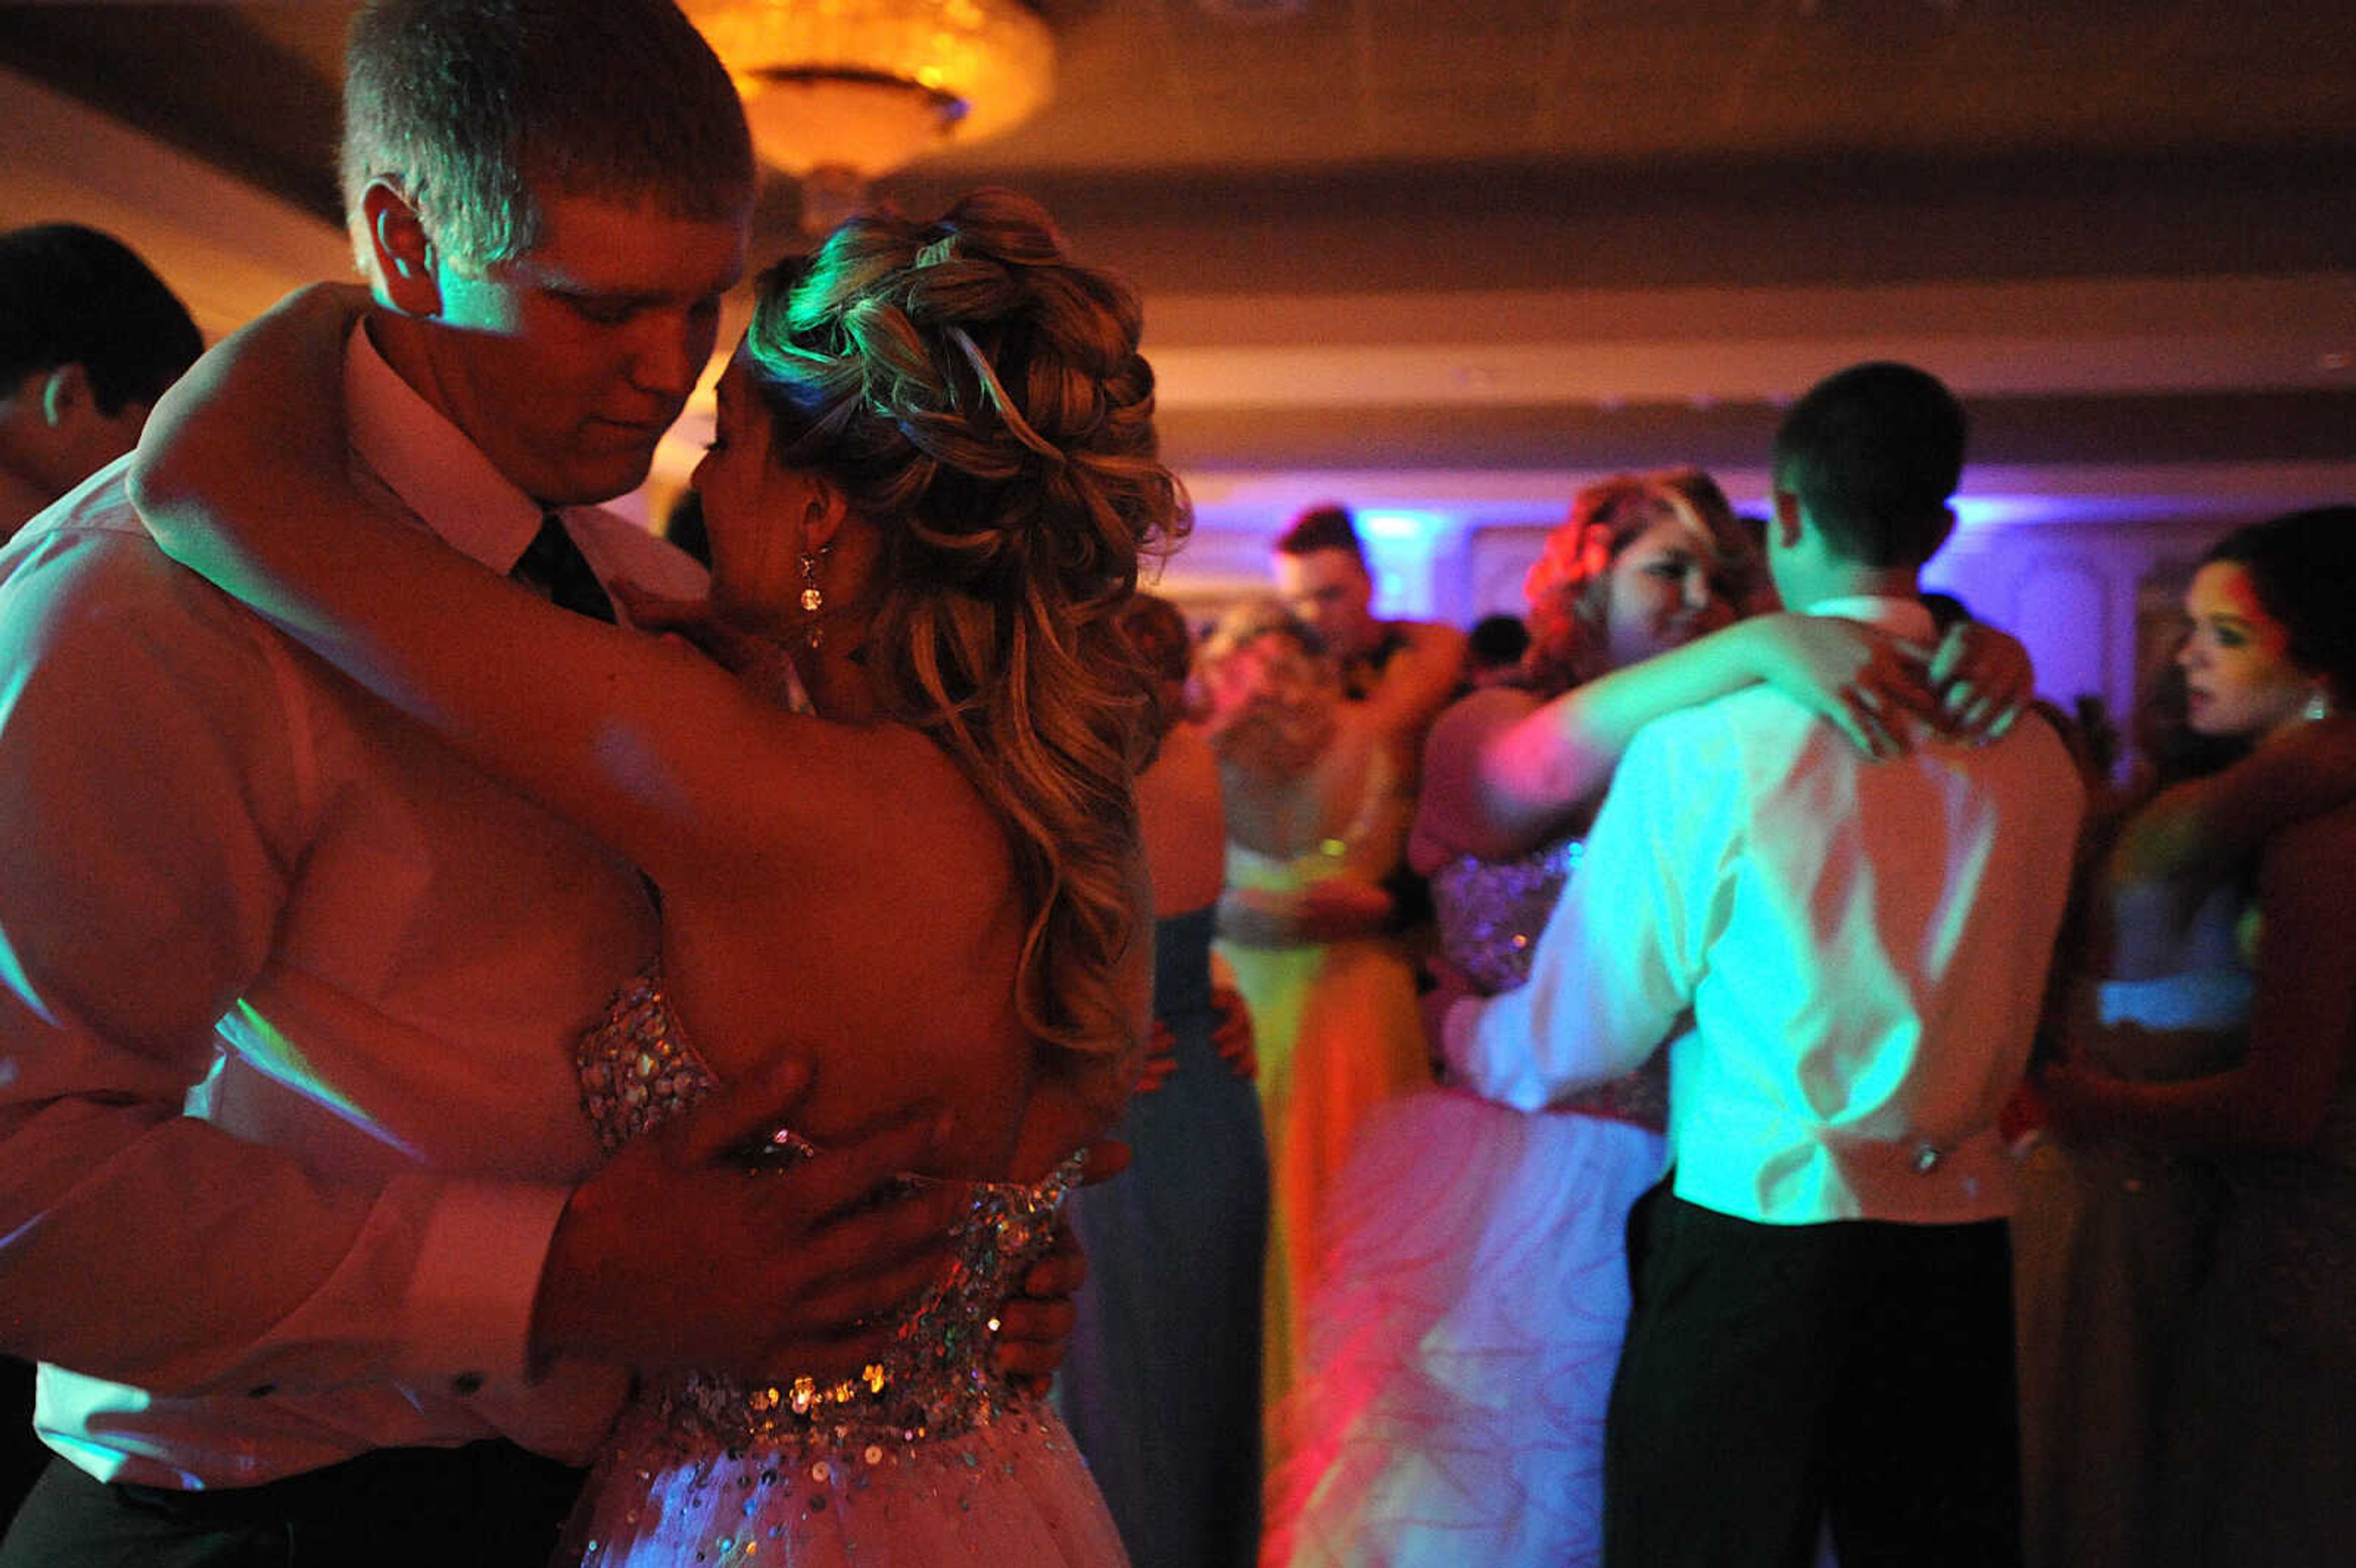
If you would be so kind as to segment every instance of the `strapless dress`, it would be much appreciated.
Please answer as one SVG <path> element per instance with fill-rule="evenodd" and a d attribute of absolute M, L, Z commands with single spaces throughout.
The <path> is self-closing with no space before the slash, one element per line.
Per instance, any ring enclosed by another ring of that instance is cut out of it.
<path fill-rule="evenodd" d="M 1080 1167 L 1076 1155 L 1039 1184 L 970 1183 L 971 1200 L 954 1234 L 952 1268 L 904 1322 L 884 1357 L 851 1379 L 787 1376 L 758 1384 L 711 1373 L 687 1373 L 643 1389 L 620 1418 L 570 1524 L 562 1560 L 599 1566 L 910 1564 L 1005 1568 L 1016 1563 L 1103 1568 L 1126 1563 L 1113 1524 L 1066 1429 L 1044 1403 L 1017 1393 L 994 1370 L 994 1318 L 1029 1265 L 1049 1249 L 1060 1206 Z M 718 1081 L 692 1048 L 655 969 L 625 987 L 577 1049 L 584 1104 L 605 1147 L 615 1148 L 702 1099 Z M 793 1134 L 777 1135 L 776 1155 L 787 1161 L 814 1151 Z"/>

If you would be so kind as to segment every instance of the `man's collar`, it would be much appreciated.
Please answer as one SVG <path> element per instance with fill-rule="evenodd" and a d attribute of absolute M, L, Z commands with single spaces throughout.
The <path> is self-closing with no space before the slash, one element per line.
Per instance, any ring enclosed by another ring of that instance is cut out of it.
<path fill-rule="evenodd" d="M 1806 605 L 1804 613 L 1848 619 L 1872 624 L 1909 639 L 1922 642 L 1935 641 L 1936 627 L 1929 611 L 1916 597 L 1859 594 L 1826 598 Z"/>
<path fill-rule="evenodd" d="M 543 509 L 499 473 L 478 447 L 394 371 L 377 348 L 363 325 L 354 327 L 344 363 L 348 440 L 363 463 L 412 511 L 453 547 L 501 574 L 510 570 L 538 530 Z"/>

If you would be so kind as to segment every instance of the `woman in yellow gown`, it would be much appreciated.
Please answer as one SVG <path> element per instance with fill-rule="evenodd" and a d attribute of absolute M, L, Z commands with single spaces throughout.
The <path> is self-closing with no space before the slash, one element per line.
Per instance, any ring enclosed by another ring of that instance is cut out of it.
<path fill-rule="evenodd" d="M 1265 1295 L 1264 1411 L 1276 1411 L 1295 1379 L 1301 1342 L 1299 1311 L 1323 1251 L 1319 1212 L 1366 1115 L 1393 1094 L 1431 1081 L 1411 956 L 1391 932 L 1392 896 L 1381 884 L 1400 865 L 1414 803 L 1390 748 L 1344 699 L 1338 673 L 1313 634 L 1272 602 L 1247 603 L 1226 616 L 1201 653 L 1226 801 L 1227 889 L 1219 907 L 1217 952 L 1230 967 L 1254 1020 L 1270 1171 L 1271 1213 Z M 1268 1431 L 1269 1465 L 1280 1462 L 1280 1434 Z"/>

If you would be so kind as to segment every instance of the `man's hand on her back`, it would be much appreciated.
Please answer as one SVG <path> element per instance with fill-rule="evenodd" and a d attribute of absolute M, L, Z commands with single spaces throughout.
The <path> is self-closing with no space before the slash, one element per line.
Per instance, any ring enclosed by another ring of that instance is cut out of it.
<path fill-rule="evenodd" d="M 603 1360 L 645 1371 L 695 1366 L 758 1381 L 788 1372 L 847 1373 L 875 1359 L 891 1338 L 895 1317 L 937 1276 L 948 1259 L 948 1231 L 966 1203 L 956 1188 L 886 1197 L 894 1175 L 924 1167 L 948 1120 L 930 1107 L 892 1116 L 806 1159 L 768 1168 L 749 1165 L 740 1152 L 791 1121 L 811 1081 L 808 1063 L 783 1058 L 767 1072 L 724 1089 L 706 1104 L 633 1141 L 572 1194 L 552 1240 L 533 1317 L 532 1360 L 537 1369 L 556 1356 Z"/>
<path fill-rule="evenodd" d="M 1043 1397 L 1066 1356 L 1076 1318 L 1076 1294 L 1087 1279 L 1087 1261 L 1069 1221 L 1058 1222 L 1054 1248 L 1024 1275 L 1021 1293 L 1004 1304 L 998 1327 L 997 1364 L 1019 1390 Z M 1127 1144 L 1107 1137 L 1087 1147 L 1085 1181 L 1088 1186 L 1111 1179 L 1128 1167 L 1132 1153 Z"/>

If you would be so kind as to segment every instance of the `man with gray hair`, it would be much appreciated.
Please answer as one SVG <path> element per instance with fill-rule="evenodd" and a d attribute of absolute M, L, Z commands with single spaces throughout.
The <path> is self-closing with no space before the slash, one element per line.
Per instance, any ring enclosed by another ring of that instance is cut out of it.
<path fill-rule="evenodd" d="M 656 950 L 656 908 L 636 872 L 591 838 L 466 765 L 159 552 L 127 503 L 120 468 L 29 524 L 0 558 L 0 807 L 11 828 L 0 896 L 0 1345 L 43 1361 L 37 1427 L 58 1455 L 0 1552 L 0 1563 L 539 1563 L 632 1371 L 691 1361 L 736 1371 L 857 1360 L 941 1263 L 945 1214 L 938 1200 L 865 1203 L 884 1179 L 921 1160 L 934 1117 L 915 1112 L 790 1169 L 751 1181 L 702 1120 L 603 1164 L 573 1078 L 573 1041 Z M 611 618 L 602 581 L 627 575 L 660 593 L 699 592 L 694 567 L 597 503 L 637 485 L 712 352 L 723 295 L 742 275 L 755 171 L 741 106 L 720 62 L 669 0 L 387 0 L 356 20 L 348 57 L 344 180 L 353 241 L 384 312 L 349 339 L 344 372 L 352 471 L 388 507 L 571 609 Z M 786 1121 L 796 1077 L 787 1063 L 772 1083 L 738 1083 L 703 1112 L 730 1125 Z"/>

